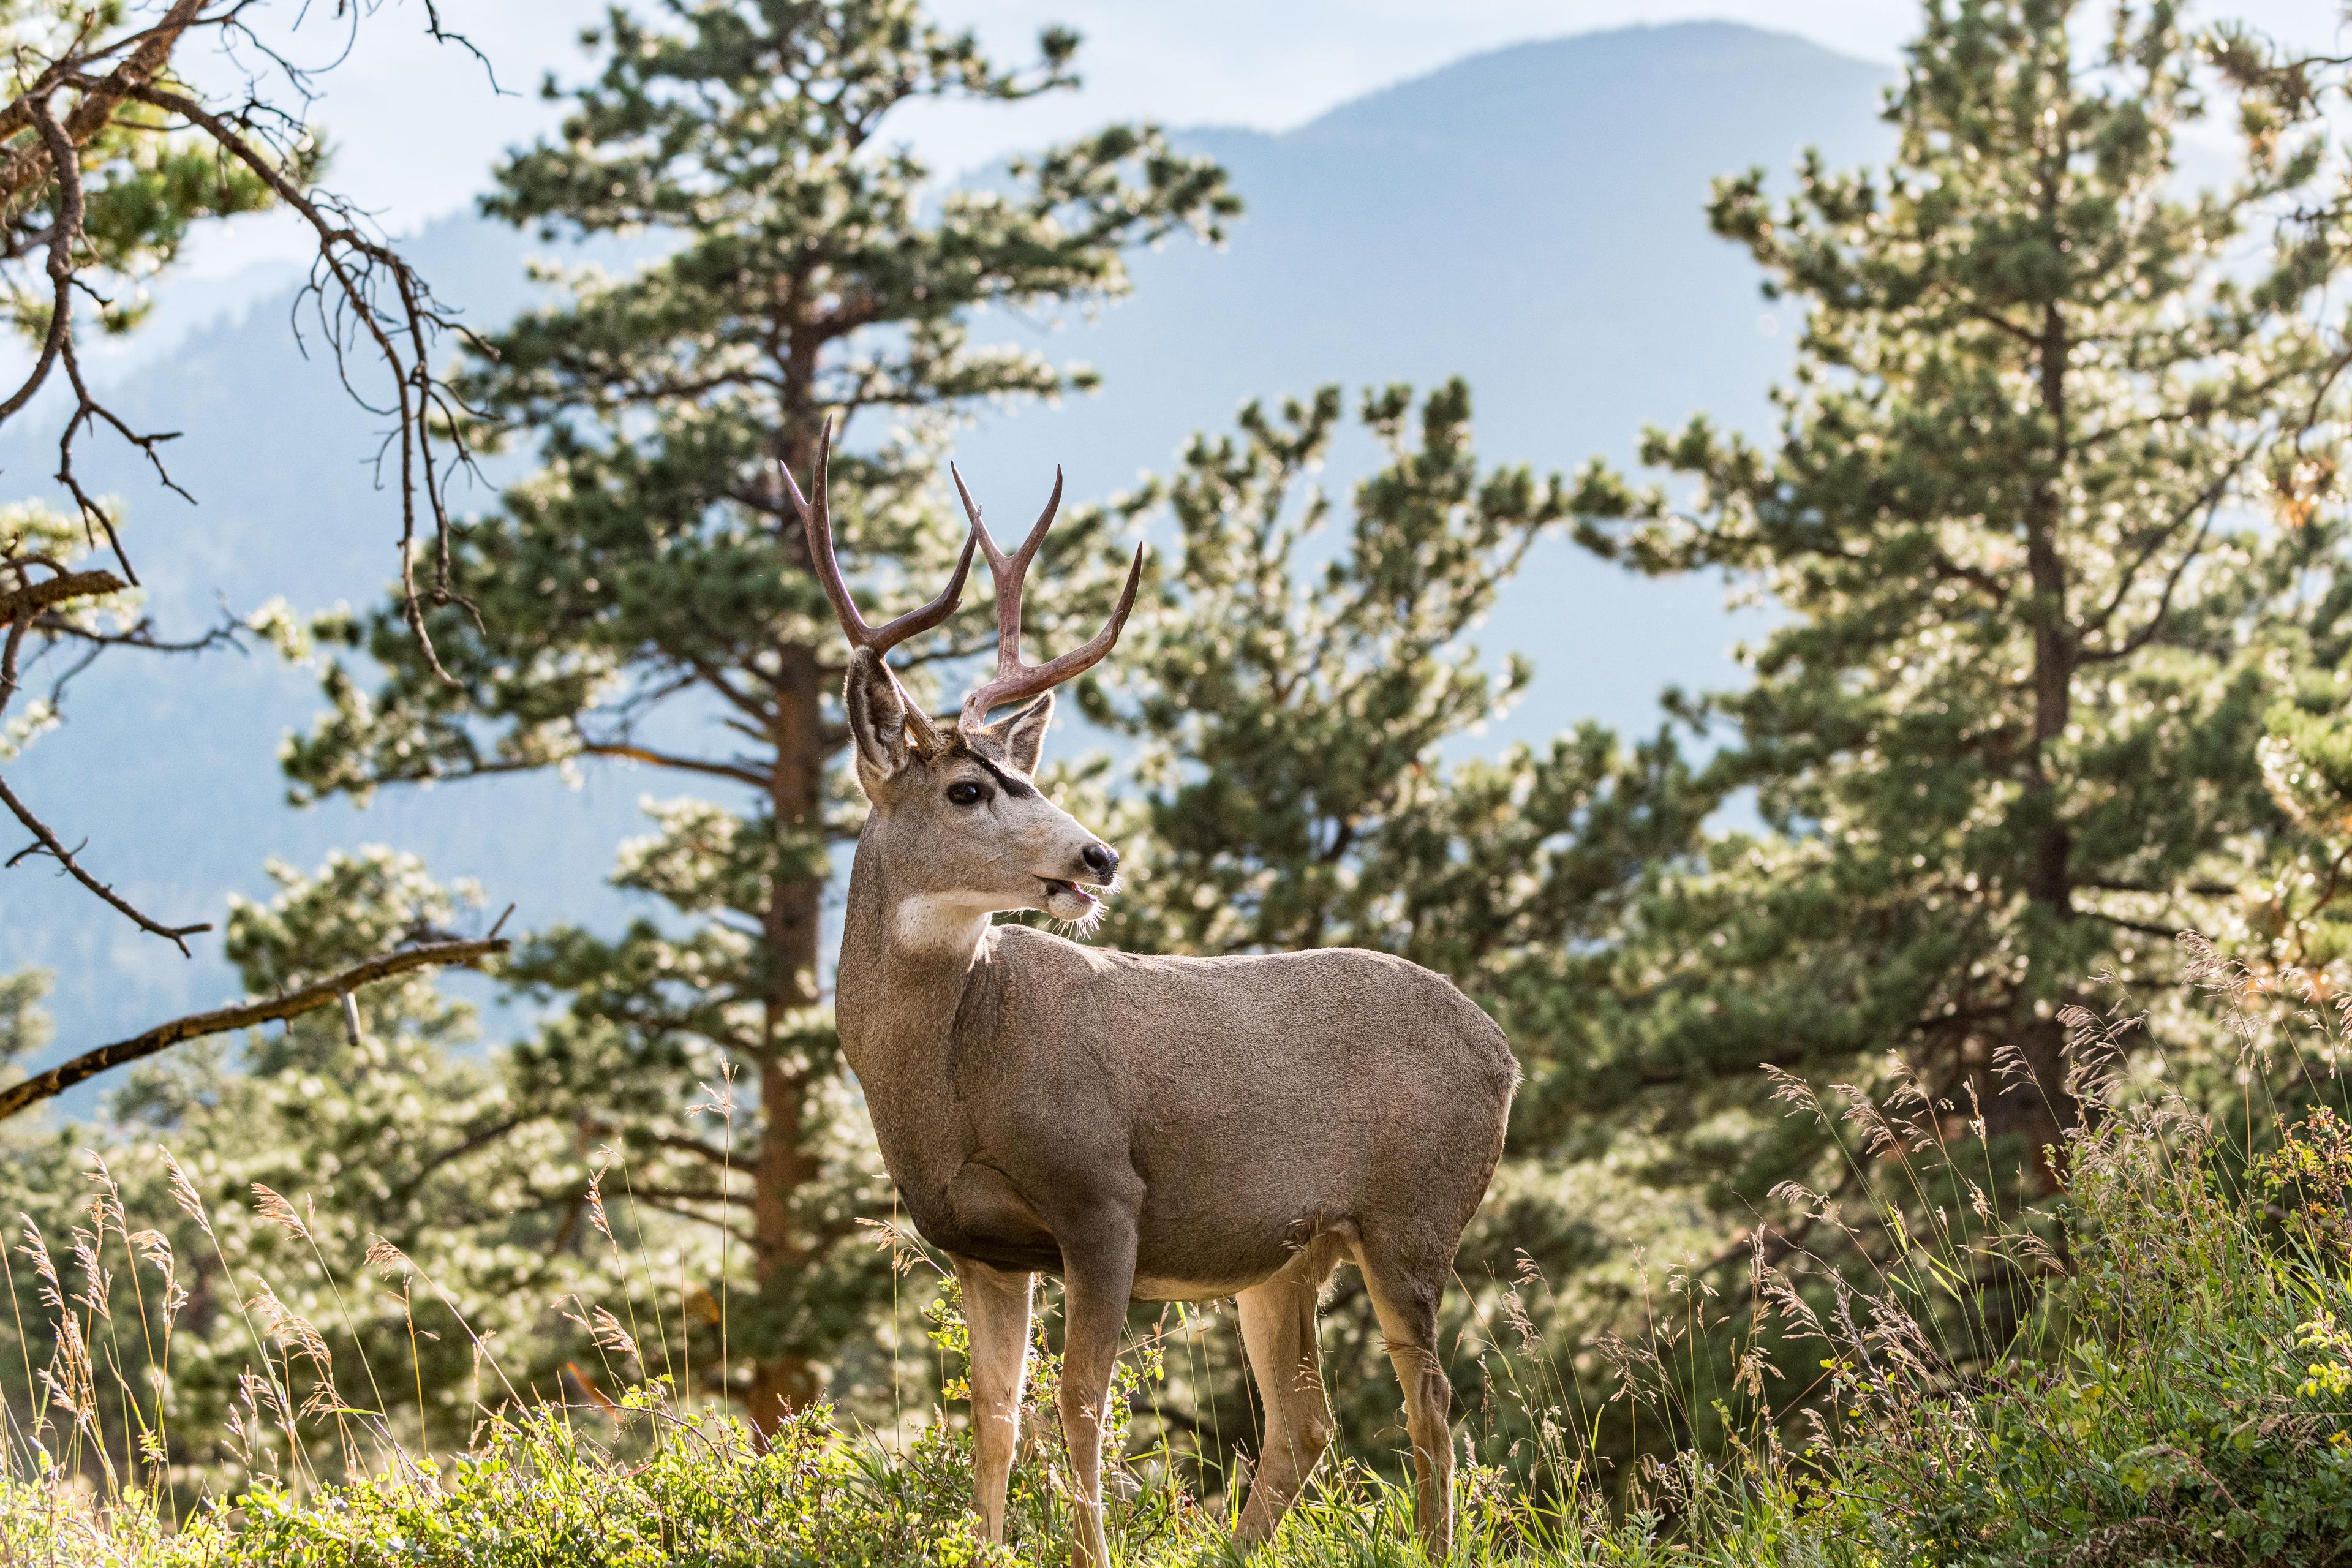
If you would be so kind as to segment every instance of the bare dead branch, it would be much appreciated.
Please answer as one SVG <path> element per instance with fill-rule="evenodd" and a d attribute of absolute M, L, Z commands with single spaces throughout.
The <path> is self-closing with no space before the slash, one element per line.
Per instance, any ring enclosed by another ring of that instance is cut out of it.
<path fill-rule="evenodd" d="M 138 582 L 109 512 L 84 490 L 72 471 L 73 442 L 80 427 L 101 417 L 146 454 L 165 486 L 193 501 L 171 479 L 154 447 L 172 436 L 141 437 L 93 399 L 79 371 L 72 331 L 71 291 L 75 279 L 71 253 L 73 243 L 80 237 L 85 201 L 77 155 L 43 102 L 34 102 L 29 108 L 55 159 L 60 197 L 47 268 L 58 287 L 47 341 L 65 367 L 78 403 L 60 437 L 58 479 L 74 498 L 88 536 L 94 527 L 102 531 L 126 578 L 134 584 Z M 47 374 L 47 363 L 37 368 L 36 378 Z"/>
<path fill-rule="evenodd" d="M 53 288 L 51 313 L 39 354 L 23 384 L 0 405 L 0 423 L 20 410 L 44 384 L 58 357 L 70 324 L 73 276 L 71 247 L 81 223 L 81 194 L 75 154 L 44 98 L 28 97 L 23 100 L 27 113 L 40 131 L 42 146 L 51 157 L 59 159 L 60 174 L 71 170 L 73 177 L 64 179 L 59 216 L 49 231 L 47 270 Z"/>
<path fill-rule="evenodd" d="M 39 331 L 36 355 L 21 383 L 0 390 L 0 425 L 21 414 L 60 373 L 70 384 L 72 405 L 58 440 L 57 482 L 72 499 L 92 548 L 101 533 L 118 565 L 113 573 L 70 572 L 63 562 L 0 547 L 0 708 L 19 695 L 25 668 L 60 643 L 79 644 L 51 700 L 90 658 L 110 646 L 191 650 L 236 641 L 235 624 L 187 643 L 164 644 L 146 626 L 102 632 L 57 612 L 67 601 L 139 584 L 110 510 L 89 493 L 75 467 L 77 439 L 104 426 L 141 451 L 163 487 L 193 501 L 166 468 L 160 448 L 178 433 L 137 431 L 93 395 L 77 355 L 76 290 L 110 309 L 101 280 L 110 252 L 86 232 L 86 174 L 127 155 L 114 139 L 208 138 L 223 178 L 239 164 L 312 229 L 318 248 L 305 298 L 316 303 L 341 380 L 362 405 L 384 416 L 400 448 L 401 557 L 407 618 L 435 670 L 448 679 L 428 636 L 425 606 L 456 604 L 480 618 L 452 580 L 451 521 L 443 492 L 449 475 L 472 466 L 463 401 L 433 374 L 434 348 L 443 330 L 460 332 L 417 275 L 349 200 L 305 184 L 307 118 L 318 97 L 314 68 L 294 62 L 252 29 L 247 16 L 262 0 L 153 0 L 142 20 L 127 21 L 116 6 L 75 6 L 63 32 L 19 40 L 12 93 L 0 100 L 0 262 L 43 266 L 47 286 L 20 278 L 20 317 Z M 240 100 L 210 109 L 173 69 L 174 50 L 205 32 L 265 58 L 292 94 L 281 106 L 253 75 Z M 188 952 L 184 938 L 210 925 L 171 926 L 141 912 L 89 871 L 28 805 L 0 782 L 0 799 L 34 837 L 6 865 L 42 855 L 136 924 Z M 428 513 L 438 553 L 431 585 L 420 590 L 413 569 L 420 512 Z M 393 398 L 369 398 L 354 387 L 355 363 L 379 358 L 392 376 Z M 425 0 L 426 34 L 481 55 L 463 35 L 446 27 L 434 0 Z M 370 3 L 335 10 L 354 27 Z M 54 574 L 36 584 L 32 565 Z"/>
<path fill-rule="evenodd" d="M 27 566 L 33 563 L 22 558 L 0 556 L 0 565 L 15 571 L 21 585 L 16 592 L 0 595 L 0 626 L 5 626 L 5 639 L 0 639 L 0 713 L 6 710 L 18 689 L 20 653 L 28 632 L 37 626 L 49 637 L 51 626 L 63 618 L 48 614 L 58 604 L 119 591 L 125 584 L 106 571 L 69 573 L 45 560 L 41 562 L 58 574 L 37 583 L 30 582 Z"/>
<path fill-rule="evenodd" d="M 64 603 L 119 591 L 127 584 L 109 571 L 62 572 L 38 582 L 29 582 L 21 563 L 13 562 L 21 585 L 13 592 L 0 595 L 0 624 L 7 627 L 5 646 L 0 646 L 0 709 L 14 697 L 18 682 L 18 653 L 28 627 L 45 613 Z M 44 855 L 57 861 L 64 872 L 144 930 L 172 942 L 185 956 L 189 953 L 184 937 L 211 930 L 209 922 L 170 927 L 140 910 L 81 865 L 76 850 L 68 849 L 59 837 L 0 778 L 0 801 L 34 837 L 34 842 L 5 862 L 12 868 L 28 856 Z"/>
<path fill-rule="evenodd" d="M 96 570 L 64 574 L 0 595 L 0 624 L 11 623 L 21 617 L 27 619 L 59 604 L 79 598 L 95 597 L 121 591 L 128 584 L 110 571 Z"/>
<path fill-rule="evenodd" d="M 432 966 L 468 965 L 508 950 L 511 943 L 501 938 L 426 943 L 379 954 L 278 997 L 247 1002 L 178 1018 L 128 1039 L 88 1051 L 0 1092 L 0 1121 L 5 1121 L 99 1074 L 159 1052 L 184 1041 L 293 1017 L 335 1005 L 359 988 L 404 973 Z"/>
<path fill-rule="evenodd" d="M 454 397 L 431 371 L 431 339 L 442 329 L 472 335 L 439 310 L 422 279 L 396 251 L 366 235 L 340 209 L 331 212 L 314 194 L 301 189 L 236 126 L 182 93 L 143 83 L 124 85 L 124 96 L 175 114 L 204 132 L 249 169 L 312 228 L 319 241 L 318 265 L 352 323 L 368 338 L 394 376 L 393 436 L 400 441 L 401 558 L 404 618 L 439 679 L 456 684 L 438 658 L 425 624 L 425 599 L 415 582 L 414 553 L 420 498 L 431 514 L 436 546 L 436 583 L 429 597 L 434 605 L 457 604 L 473 613 L 473 606 L 451 583 L 451 527 L 433 447 L 431 426 L 436 413 L 454 429 L 460 424 Z M 377 275 L 389 279 L 399 303 L 396 310 L 379 305 L 368 284 Z M 341 334 L 328 332 L 340 369 L 344 365 Z M 326 286 L 315 272 L 311 287 L 326 310 Z M 94 91 L 97 82 L 75 76 L 69 84 Z M 406 354 L 394 341 L 395 332 L 408 340 Z M 460 444 L 456 454 L 460 465 L 470 459 Z"/>
<path fill-rule="evenodd" d="M 144 930 L 172 942 L 184 956 L 192 956 L 184 938 L 212 930 L 209 921 L 174 927 L 163 924 L 136 908 L 80 865 L 74 851 L 68 850 L 54 832 L 10 788 L 5 779 L 0 779 L 0 800 L 34 837 L 35 842 L 10 858 L 5 865 L 11 868 L 28 856 L 44 855 L 56 860 L 65 873 Z"/>

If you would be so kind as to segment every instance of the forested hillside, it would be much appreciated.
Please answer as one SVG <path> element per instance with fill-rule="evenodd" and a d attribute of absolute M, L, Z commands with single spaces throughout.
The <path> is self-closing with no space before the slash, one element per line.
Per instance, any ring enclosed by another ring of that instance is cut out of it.
<path fill-rule="evenodd" d="M 1074 497 L 1102 499 L 1172 463 L 1187 432 L 1227 419 L 1245 398 L 1465 374 L 1480 391 L 1482 439 L 1499 455 L 1555 463 L 1589 448 L 1630 456 L 1630 430 L 1708 405 L 1756 418 L 1768 379 L 1786 363 L 1788 327 L 1761 332 L 1750 270 L 1705 235 L 1700 209 L 1714 174 L 1811 142 L 1848 159 L 1876 144 L 1877 69 L 1749 28 L 1645 29 L 1525 47 L 1451 67 L 1286 133 L 1180 132 L 1178 143 L 1222 160 L 1249 208 L 1220 251 L 1178 247 L 1137 257 L 1133 296 L 1055 332 L 983 314 L 977 330 L 1098 368 L 1103 387 L 1045 408 L 974 409 L 956 451 L 988 492 L 1040 493 L 1062 463 Z M 637 828 L 643 776 L 490 782 L 463 795 L 386 796 L 360 816 L 337 805 L 288 811 L 274 752 L 284 731 L 310 722 L 312 682 L 270 660 L 230 658 L 202 668 L 175 664 L 90 671 L 68 738 L 26 754 L 26 778 L 104 777 L 125 885 L 153 902 L 215 920 L 226 892 L 264 893 L 267 857 L 310 865 L 333 847 L 378 842 L 421 853 L 441 875 L 472 877 L 524 919 L 613 924 L 630 911 L 603 883 L 611 847 Z M 158 614 L 184 626 L 284 597 L 299 614 L 373 598 L 394 569 L 373 478 L 377 422 L 341 395 L 331 365 L 293 340 L 281 297 L 147 367 L 117 395 L 133 421 L 184 432 L 175 468 L 194 509 L 98 442 L 89 462 L 124 495 Z M 1552 542 L 1505 598 L 1487 644 L 1536 656 L 1540 680 L 1513 733 L 1541 734 L 1588 714 L 1638 723 L 1668 680 L 1713 683 L 1730 669 L 1717 585 L 1635 586 Z M 129 939 L 73 893 L 43 879 L 0 879 L 13 959 L 56 971 L 59 1047 L 118 1038 L 235 990 L 216 947 L 200 945 L 194 963 Z M 472 324 L 495 327 L 530 295 L 525 260 L 567 250 L 488 219 L 438 224 L 412 245 L 419 268 Z M 165 730 L 205 784 L 184 791 L 138 765 Z M 0 468 L 30 477 L 53 468 L 29 435 Z M 1360 443 L 1339 451 L 1337 473 L 1361 471 L 1371 454 Z M 591 249 L 608 261 L 650 243 L 639 238 Z M 460 483 L 459 506 L 479 510 L 491 493 Z"/>

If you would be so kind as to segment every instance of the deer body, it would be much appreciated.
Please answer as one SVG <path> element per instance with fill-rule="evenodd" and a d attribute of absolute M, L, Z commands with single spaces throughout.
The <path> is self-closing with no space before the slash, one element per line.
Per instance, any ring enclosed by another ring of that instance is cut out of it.
<path fill-rule="evenodd" d="M 1499 1029 L 1446 981 L 1392 956 L 1346 949 L 1237 958 L 1153 958 L 1089 948 L 1020 926 L 982 926 L 966 946 L 911 951 L 893 942 L 887 891 L 855 868 L 836 994 L 842 1044 L 866 1095 L 885 1159 L 919 1231 L 941 1249 L 1004 1268 L 1062 1271 L 1055 1225 L 1109 1194 L 1136 1233 L 1135 1298 L 1202 1301 L 1234 1295 L 1275 1275 L 1317 1234 L 1355 1237 L 1364 1223 L 1427 1232 L 1398 1242 L 1450 1257 L 1490 1177 L 1517 1068 Z"/>
<path fill-rule="evenodd" d="M 1118 856 L 1031 783 L 1053 710 L 1051 689 L 1104 656 L 1125 621 L 1139 580 L 1140 551 L 1112 622 L 1085 646 L 1035 668 L 1019 659 L 1021 586 L 1061 491 L 1017 552 L 1001 552 L 968 498 L 972 539 L 941 596 L 878 629 L 865 625 L 833 560 L 821 446 L 814 509 L 791 487 L 815 569 L 853 645 L 845 696 L 860 784 L 872 805 L 853 866 L 835 996 L 840 1040 L 865 1092 L 885 1162 L 920 1233 L 954 1258 L 971 1333 L 976 1508 L 990 1538 L 1002 1540 L 1005 1486 L 1014 1450 L 1035 1272 L 1063 1277 L 1065 1334 L 1060 1413 L 1070 1456 L 1079 1568 L 1108 1568 L 1099 1489 L 1100 1432 L 1120 1334 L 1134 1300 L 1234 1300 L 1266 1426 L 1240 1535 L 1262 1542 L 1305 1485 L 1331 1435 L 1314 1328 L 1320 1286 L 1342 1258 L 1358 1264 L 1405 1393 L 1422 1542 L 1441 1559 L 1450 1547 L 1450 1388 L 1436 1357 L 1437 1309 L 1459 1241 L 1498 1160 L 1517 1069 L 1500 1028 L 1444 978 L 1391 955 L 1349 949 L 1210 959 L 1132 956 L 991 921 L 995 912 L 1030 909 L 1084 923 L 1116 880 Z M 882 654 L 953 611 L 975 544 L 988 555 L 998 601 L 998 668 L 949 731 L 907 701 Z M 992 723 L 992 707 L 1032 697 L 1030 706 Z"/>

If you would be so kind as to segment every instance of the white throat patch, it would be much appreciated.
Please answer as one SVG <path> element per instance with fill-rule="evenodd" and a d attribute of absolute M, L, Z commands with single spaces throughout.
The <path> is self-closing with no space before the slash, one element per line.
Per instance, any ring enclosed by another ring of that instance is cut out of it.
<path fill-rule="evenodd" d="M 904 949 L 929 952 L 975 946 L 988 924 L 993 910 L 970 894 L 925 894 L 910 896 L 899 901 L 893 921 L 895 941 Z"/>

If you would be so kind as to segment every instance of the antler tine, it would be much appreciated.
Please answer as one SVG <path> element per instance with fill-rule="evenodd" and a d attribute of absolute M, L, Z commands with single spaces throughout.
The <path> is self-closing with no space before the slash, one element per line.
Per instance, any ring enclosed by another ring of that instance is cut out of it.
<path fill-rule="evenodd" d="M 950 472 L 971 524 L 971 530 L 991 566 L 999 631 L 1000 673 L 1006 649 L 1013 650 L 1017 660 L 1026 572 L 1057 513 L 1065 481 L 1062 468 L 1057 465 L 1054 489 L 1039 518 L 1021 547 L 1008 558 L 996 544 L 956 465 L 950 462 Z"/>
<path fill-rule="evenodd" d="M 1084 672 L 1109 652 L 1129 617 L 1139 588 L 1144 549 L 1139 544 L 1118 603 L 1107 625 L 1084 645 L 1036 667 L 1025 666 L 1020 657 L 1025 574 L 1056 515 L 1063 491 L 1064 475 L 1057 465 L 1055 487 L 1036 523 L 1019 549 L 1008 555 L 995 544 L 958 469 L 950 464 L 951 475 L 977 540 L 992 569 L 998 625 L 996 673 L 966 697 L 958 725 L 970 729 L 984 722 L 992 708 L 1038 695 Z"/>
<path fill-rule="evenodd" d="M 858 610 L 843 576 L 835 554 L 829 510 L 829 459 L 831 429 L 829 417 L 824 426 L 813 477 L 814 502 L 803 493 L 786 464 L 779 463 L 790 501 L 803 527 L 811 564 L 852 647 L 870 649 L 878 657 L 909 637 L 937 626 L 957 609 L 973 555 L 973 540 L 968 536 L 950 580 L 940 595 L 922 606 L 894 618 L 878 628 L 867 625 Z"/>

